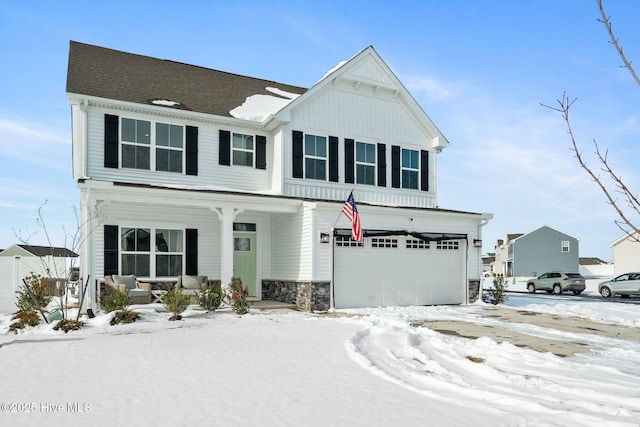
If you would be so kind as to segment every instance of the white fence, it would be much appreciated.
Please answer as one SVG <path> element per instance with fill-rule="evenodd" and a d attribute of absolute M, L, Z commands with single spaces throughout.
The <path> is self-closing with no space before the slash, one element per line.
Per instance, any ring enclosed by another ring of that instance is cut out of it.
<path fill-rule="evenodd" d="M 582 276 L 587 277 L 605 277 L 614 276 L 614 264 L 602 264 L 598 265 L 579 265 L 579 272 Z"/>

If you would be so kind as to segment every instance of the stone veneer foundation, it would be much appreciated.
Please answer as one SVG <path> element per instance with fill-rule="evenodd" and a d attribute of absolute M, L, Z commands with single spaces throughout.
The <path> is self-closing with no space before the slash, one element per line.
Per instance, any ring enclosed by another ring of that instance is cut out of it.
<path fill-rule="evenodd" d="M 297 281 L 275 280 L 262 280 L 262 299 L 282 302 L 296 305 L 300 310 L 309 311 L 327 311 L 330 307 L 330 282 L 326 281 Z"/>

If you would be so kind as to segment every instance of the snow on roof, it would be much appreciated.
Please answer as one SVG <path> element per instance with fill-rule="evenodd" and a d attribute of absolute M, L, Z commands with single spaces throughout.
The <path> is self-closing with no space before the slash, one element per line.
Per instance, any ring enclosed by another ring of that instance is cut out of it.
<path fill-rule="evenodd" d="M 339 62 L 336 66 L 335 66 L 325 73 L 323 76 L 319 81 L 321 81 L 338 69 L 348 62 L 347 60 Z"/>
<path fill-rule="evenodd" d="M 172 107 L 175 106 L 180 105 L 180 103 L 176 101 L 164 100 L 152 100 L 151 103 L 157 105 L 168 106 Z"/>
<path fill-rule="evenodd" d="M 265 87 L 267 91 L 279 96 L 258 94 L 252 95 L 246 98 L 242 105 L 233 109 L 229 112 L 234 118 L 261 122 L 271 115 L 279 111 L 300 95 L 288 92 L 272 87 Z"/>

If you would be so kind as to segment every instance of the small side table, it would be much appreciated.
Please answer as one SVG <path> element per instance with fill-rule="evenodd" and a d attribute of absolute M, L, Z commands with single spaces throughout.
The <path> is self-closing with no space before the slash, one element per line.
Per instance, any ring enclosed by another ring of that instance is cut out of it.
<path fill-rule="evenodd" d="M 162 300 L 167 291 L 163 290 L 151 290 L 152 298 L 152 303 L 160 303 L 164 302 Z"/>

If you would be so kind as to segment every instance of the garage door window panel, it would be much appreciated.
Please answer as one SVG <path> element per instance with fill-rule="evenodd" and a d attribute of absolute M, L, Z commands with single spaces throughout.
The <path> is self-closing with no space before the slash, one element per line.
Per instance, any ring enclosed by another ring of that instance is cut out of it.
<path fill-rule="evenodd" d="M 436 245 L 436 249 L 439 250 L 458 250 L 459 248 L 459 242 L 457 241 L 448 241 L 444 240 L 442 241 L 438 241 Z"/>
<path fill-rule="evenodd" d="M 430 249 L 430 243 L 427 241 L 415 239 L 407 239 L 406 242 L 406 248 L 409 249 Z"/>
<path fill-rule="evenodd" d="M 335 243 L 336 247 L 364 247 L 363 243 L 356 240 L 352 240 L 350 236 L 336 236 L 335 239 Z"/>

